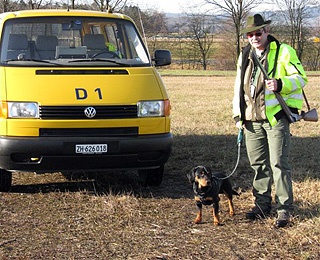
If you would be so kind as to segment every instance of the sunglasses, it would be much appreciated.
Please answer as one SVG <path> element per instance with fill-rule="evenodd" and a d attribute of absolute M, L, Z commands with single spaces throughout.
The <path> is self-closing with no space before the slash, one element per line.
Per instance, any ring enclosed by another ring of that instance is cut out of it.
<path fill-rule="evenodd" d="M 260 32 L 254 33 L 248 33 L 247 36 L 248 38 L 252 38 L 253 36 L 260 37 L 262 34 L 261 30 Z"/>

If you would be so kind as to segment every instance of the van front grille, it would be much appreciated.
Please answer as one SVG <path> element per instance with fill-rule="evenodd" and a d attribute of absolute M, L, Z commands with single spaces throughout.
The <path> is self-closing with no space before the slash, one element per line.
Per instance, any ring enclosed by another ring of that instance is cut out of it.
<path fill-rule="evenodd" d="M 87 137 L 120 137 L 137 136 L 139 131 L 138 127 L 121 127 L 117 128 L 41 128 L 40 131 L 40 136 L 42 137 L 46 136 L 46 137 L 50 136 L 51 137 L 69 137 L 67 136 L 74 137 L 84 136 Z"/>
<path fill-rule="evenodd" d="M 41 119 L 100 119 L 112 119 L 133 118 L 137 118 L 137 105 L 131 105 L 119 106 L 115 105 L 113 106 L 41 106 L 39 109 Z M 87 108 L 94 108 L 94 116 L 88 117 L 85 112 Z"/>

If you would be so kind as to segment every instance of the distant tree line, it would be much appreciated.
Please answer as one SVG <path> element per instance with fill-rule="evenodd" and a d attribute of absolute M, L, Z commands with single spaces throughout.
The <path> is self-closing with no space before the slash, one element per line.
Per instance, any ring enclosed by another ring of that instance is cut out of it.
<path fill-rule="evenodd" d="M 119 12 L 129 15 L 135 22 L 141 34 L 144 38 L 151 53 L 156 49 L 163 48 L 172 50 L 174 63 L 180 68 L 217 69 L 234 70 L 236 61 L 241 49 L 246 43 L 246 39 L 240 32 L 248 15 L 252 14 L 252 10 L 261 4 L 263 0 L 202 0 L 215 11 L 213 15 L 194 11 L 183 14 L 173 22 L 169 23 L 166 14 L 153 10 L 142 10 L 137 6 L 127 5 L 127 0 L 94 0 L 89 4 L 77 4 L 74 0 L 53 2 L 52 0 L 0 0 L 0 12 L 14 11 L 18 10 L 51 8 L 60 9 L 74 9 L 97 10 L 105 12 Z M 282 42 L 288 43 L 295 48 L 299 57 L 307 70 L 320 70 L 320 6 L 318 0 L 270 0 L 272 4 L 278 7 L 278 11 L 269 12 L 263 11 L 264 18 L 272 20 L 271 32 Z"/>

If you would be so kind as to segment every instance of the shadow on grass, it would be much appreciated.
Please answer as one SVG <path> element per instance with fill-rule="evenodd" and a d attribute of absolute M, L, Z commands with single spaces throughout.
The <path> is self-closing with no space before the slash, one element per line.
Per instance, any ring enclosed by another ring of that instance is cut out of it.
<path fill-rule="evenodd" d="M 88 172 L 66 173 L 61 173 L 64 177 L 65 181 L 61 180 L 61 181 L 56 182 L 41 180 L 41 183 L 34 183 L 24 184 L 24 183 L 16 185 L 13 185 L 10 192 L 15 193 L 39 193 L 62 192 L 82 192 L 98 196 L 103 195 L 110 194 L 108 193 L 116 194 L 138 190 L 140 185 L 137 178 L 133 172 L 129 171 L 124 172 L 118 171 L 107 171 L 105 172 Z"/>
<path fill-rule="evenodd" d="M 302 205 L 305 203 L 299 200 L 296 200 L 295 203 L 295 207 L 296 207 L 294 211 L 295 216 L 296 216 L 302 221 L 307 219 L 311 219 L 315 217 L 319 217 L 320 215 L 320 203 L 313 204 L 309 203 L 308 206 Z"/>
<path fill-rule="evenodd" d="M 114 171 L 106 172 L 102 174 L 95 173 L 71 176 L 66 176 L 68 181 L 62 182 L 34 184 L 21 184 L 12 186 L 11 192 L 21 193 L 74 192 L 86 192 L 98 195 L 127 193 L 128 192 L 137 196 L 159 198 L 163 197 L 176 199 L 193 197 L 192 188 L 185 175 L 196 165 L 204 165 L 211 168 L 214 171 L 225 171 L 226 174 L 230 174 L 235 166 L 237 158 L 237 136 L 197 135 L 191 135 L 189 136 L 174 136 L 173 151 L 166 165 L 164 177 L 162 184 L 158 187 L 144 187 L 139 184 L 137 173 L 135 171 L 121 172 Z M 302 182 L 306 179 L 316 179 L 320 177 L 317 174 L 320 170 L 319 154 L 317 152 L 320 146 L 320 138 L 297 138 L 293 137 L 290 159 L 294 174 L 293 180 L 297 182 Z M 241 191 L 246 191 L 251 189 L 251 185 L 253 174 L 246 155 L 245 147 L 241 147 L 240 160 L 237 170 L 230 178 L 232 185 L 237 189 Z"/>
<path fill-rule="evenodd" d="M 89 181 L 65 182 L 47 183 L 43 184 L 43 183 L 39 184 L 13 185 L 10 191 L 12 193 L 39 193 L 60 192 L 70 192 L 89 191 L 89 192 L 93 191 L 94 181 L 91 181 L 87 180 Z"/>

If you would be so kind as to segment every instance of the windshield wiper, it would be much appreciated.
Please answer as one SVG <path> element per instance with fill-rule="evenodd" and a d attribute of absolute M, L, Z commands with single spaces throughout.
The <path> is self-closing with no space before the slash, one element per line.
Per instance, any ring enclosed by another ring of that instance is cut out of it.
<path fill-rule="evenodd" d="M 6 63 L 13 61 L 29 61 L 43 63 L 54 65 L 59 66 L 64 66 L 61 64 L 57 63 L 47 60 L 31 59 L 22 59 L 24 60 L 18 59 L 8 59 L 3 62 L 8 62 Z"/>
<path fill-rule="evenodd" d="M 90 58 L 86 59 L 79 59 L 67 61 L 70 63 L 83 62 L 108 62 L 123 66 L 132 66 L 127 63 L 119 62 L 115 60 L 111 59 L 95 58 Z"/>

